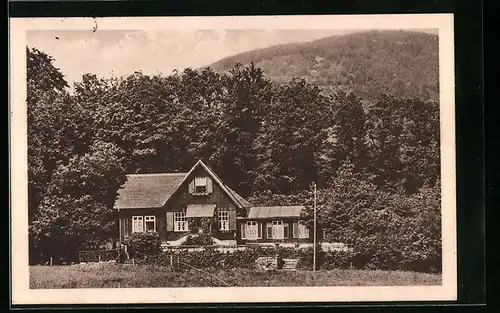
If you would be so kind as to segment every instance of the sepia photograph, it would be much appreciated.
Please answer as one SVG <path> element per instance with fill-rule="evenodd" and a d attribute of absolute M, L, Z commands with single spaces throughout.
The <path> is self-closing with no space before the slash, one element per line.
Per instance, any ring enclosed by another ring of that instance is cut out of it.
<path fill-rule="evenodd" d="M 320 16 L 167 18 L 21 19 L 11 21 L 11 158 L 13 202 L 20 204 L 12 211 L 13 265 L 13 297 L 24 303 L 96 303 L 251 302 L 456 300 L 456 269 L 453 48 L 453 16 L 440 14 L 369 16 Z"/>

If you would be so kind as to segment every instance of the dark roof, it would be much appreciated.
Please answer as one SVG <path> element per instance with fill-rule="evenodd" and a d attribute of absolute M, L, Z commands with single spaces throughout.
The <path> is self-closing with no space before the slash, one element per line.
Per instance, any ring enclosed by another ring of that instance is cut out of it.
<path fill-rule="evenodd" d="M 188 173 L 168 173 L 146 174 L 129 174 L 125 183 L 118 192 L 118 198 L 114 205 L 114 209 L 142 208 L 155 208 L 162 207 L 181 186 L 185 180 L 194 170 L 198 166 L 202 166 L 212 177 L 235 203 L 239 207 L 246 209 L 252 205 L 241 196 L 224 184 L 218 176 L 200 160 L 199 160 Z"/>
<path fill-rule="evenodd" d="M 306 210 L 304 206 L 268 206 L 266 207 L 251 207 L 249 211 L 248 217 L 249 219 L 266 218 L 291 217 L 300 217 L 302 210 Z"/>
<path fill-rule="evenodd" d="M 138 208 L 154 208 L 161 207 L 187 175 L 187 173 L 163 173 L 159 174 L 133 174 L 127 175 L 127 179 L 125 183 L 118 192 L 118 197 L 114 207 L 115 209 Z"/>

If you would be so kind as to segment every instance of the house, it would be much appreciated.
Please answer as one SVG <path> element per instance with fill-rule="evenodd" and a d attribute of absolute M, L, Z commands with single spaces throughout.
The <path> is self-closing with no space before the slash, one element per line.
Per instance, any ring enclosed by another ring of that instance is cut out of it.
<path fill-rule="evenodd" d="M 227 245 L 257 243 L 289 243 L 310 242 L 309 230 L 298 221 L 304 206 L 255 207 L 223 182 L 209 167 L 200 160 L 186 173 L 130 174 L 124 184 L 118 192 L 118 197 L 114 205 L 119 221 L 119 241 L 122 242 L 133 233 L 153 231 L 158 232 L 162 241 L 171 245 L 180 245 L 185 238 L 195 230 L 204 230 L 204 222 L 209 221 L 210 229 L 208 230 L 216 240 L 216 244 Z"/>

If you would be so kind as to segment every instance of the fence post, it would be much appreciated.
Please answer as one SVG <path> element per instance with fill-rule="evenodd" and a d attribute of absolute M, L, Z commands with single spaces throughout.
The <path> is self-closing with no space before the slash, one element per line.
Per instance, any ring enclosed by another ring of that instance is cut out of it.
<path fill-rule="evenodd" d="M 173 254 L 171 254 L 170 257 L 170 266 L 172 269 L 173 265 Z"/>
<path fill-rule="evenodd" d="M 100 264 L 101 260 L 101 255 L 99 250 L 98 254 L 99 252 L 98 257 L 98 261 Z"/>
<path fill-rule="evenodd" d="M 53 262 L 53 258 L 51 255 L 50 260 L 50 266 L 52 266 Z"/>

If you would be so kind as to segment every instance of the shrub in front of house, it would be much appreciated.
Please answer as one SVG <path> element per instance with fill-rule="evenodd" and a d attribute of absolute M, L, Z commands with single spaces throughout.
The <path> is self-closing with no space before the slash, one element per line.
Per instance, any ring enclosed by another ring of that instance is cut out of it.
<path fill-rule="evenodd" d="M 125 245 L 127 245 L 127 250 L 131 258 L 136 258 L 137 260 L 150 258 L 157 255 L 161 252 L 161 242 L 160 238 L 159 233 L 155 232 L 145 232 L 143 233 L 134 233 L 125 240 Z"/>
<path fill-rule="evenodd" d="M 332 251 L 324 254 L 322 261 L 321 267 L 320 268 L 325 270 L 342 269 L 348 269 L 353 267 L 352 260 L 353 253 L 349 251 Z"/>
<path fill-rule="evenodd" d="M 313 259 L 314 253 L 314 248 L 310 247 L 306 249 L 298 249 L 296 258 L 298 258 L 297 269 L 306 270 L 312 270 L 313 265 L 314 261 Z M 322 250 L 319 244 L 316 249 L 316 269 L 320 269 L 324 262 L 326 253 Z"/>
<path fill-rule="evenodd" d="M 186 239 L 187 240 L 182 243 L 182 245 L 195 246 L 209 246 L 214 244 L 214 240 L 213 238 L 210 234 L 204 233 L 199 233 L 201 234 L 193 235 L 188 235 Z"/>
<path fill-rule="evenodd" d="M 318 246 L 317 250 L 316 269 L 326 270 L 341 269 L 393 270 L 419 271 L 422 272 L 437 272 L 441 269 L 436 264 L 437 257 L 429 258 L 424 262 L 421 256 L 415 256 L 414 259 L 404 257 L 396 251 L 388 250 L 372 251 L 337 251 L 325 252 Z M 178 251 L 174 254 L 173 261 L 176 262 L 178 255 L 182 262 L 186 263 L 198 268 L 211 268 L 215 269 L 232 268 L 253 268 L 258 257 L 277 257 L 281 260 L 289 258 L 298 259 L 297 269 L 302 270 L 312 270 L 313 264 L 313 248 L 302 249 L 286 248 L 279 248 L 279 252 L 274 248 L 253 247 L 231 252 L 222 252 L 215 249 L 204 249 L 200 251 Z M 164 253 L 154 249 L 150 249 L 147 251 L 158 251 L 157 254 L 146 253 L 147 257 L 139 258 L 137 263 L 165 266 L 170 266 L 170 253 Z"/>
<path fill-rule="evenodd" d="M 219 269 L 228 268 L 251 268 L 255 266 L 255 261 L 257 257 L 262 256 L 259 252 L 264 252 L 265 249 L 260 250 L 254 249 L 249 249 L 230 252 L 223 252 L 213 249 L 204 249 L 200 251 L 179 251 L 174 254 L 166 253 L 162 252 L 152 256 L 138 260 L 138 263 L 143 264 L 151 264 L 163 266 L 169 266 L 171 261 L 171 255 L 173 255 L 172 260 L 174 266 L 178 258 L 183 262 L 200 269 L 205 268 Z M 265 250 L 265 256 L 275 256 L 277 255 Z"/>

